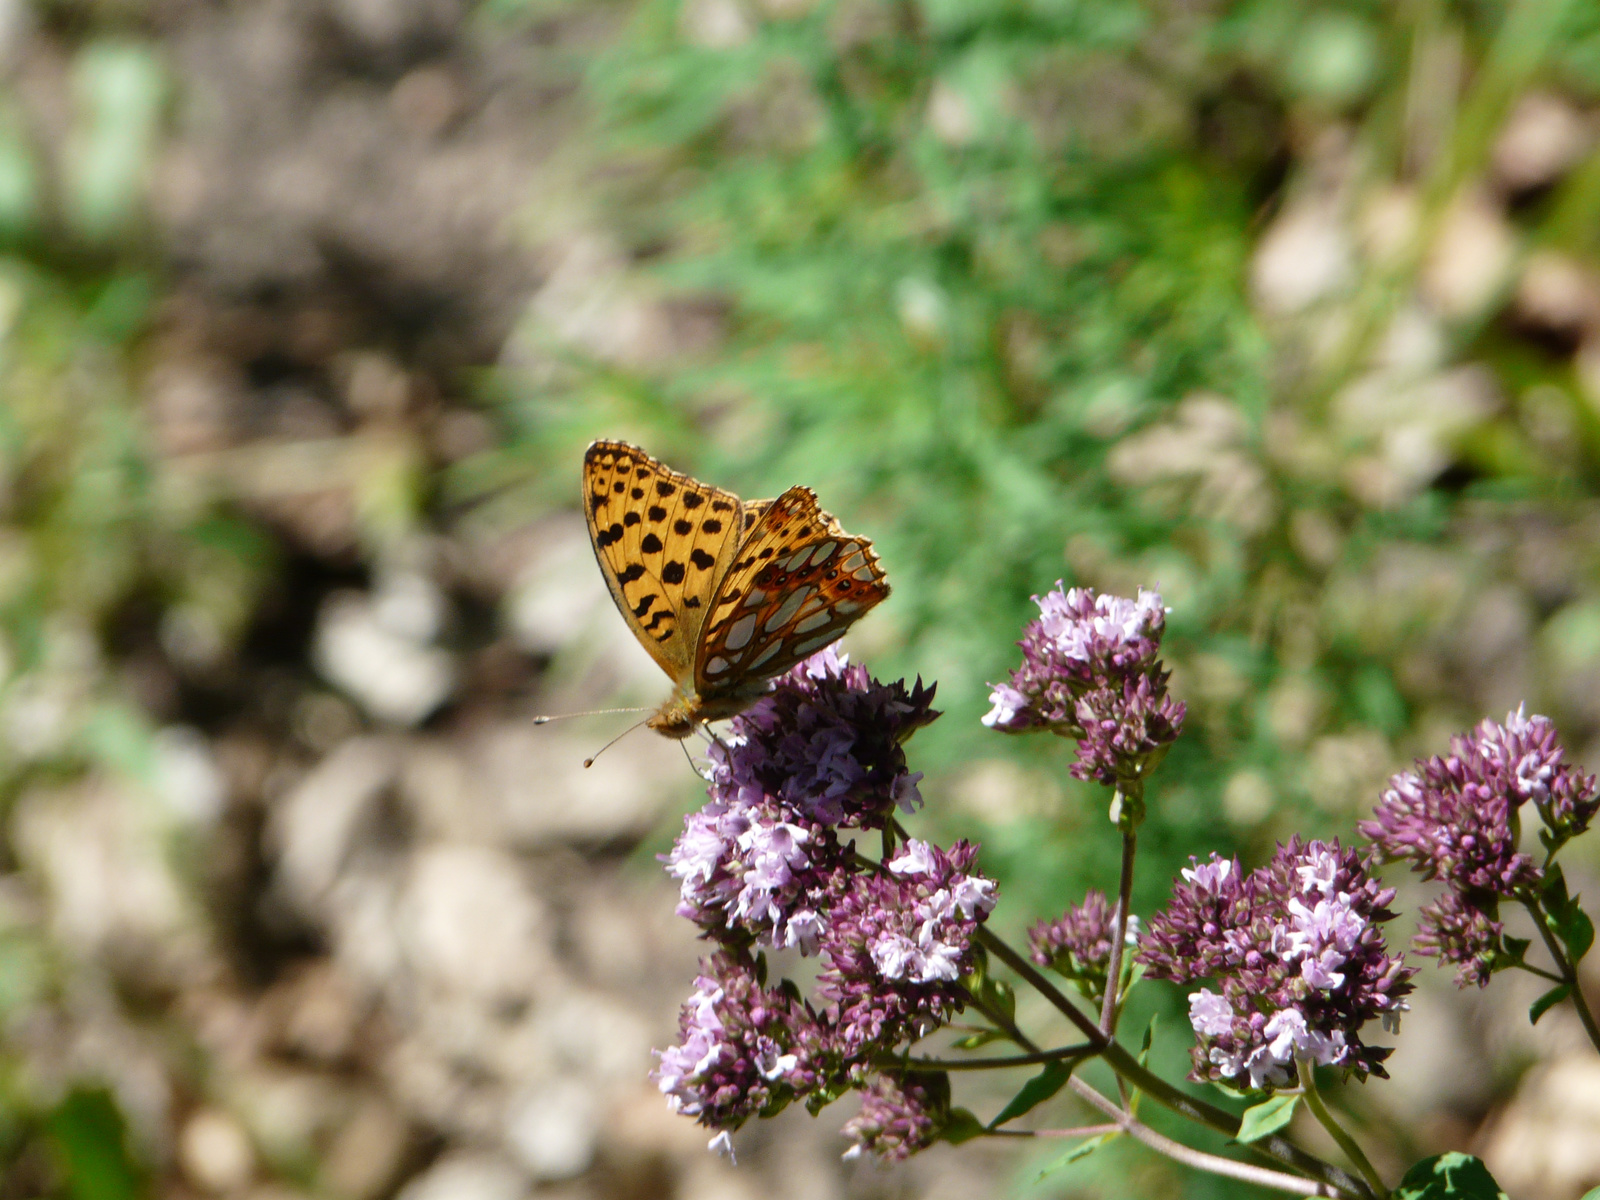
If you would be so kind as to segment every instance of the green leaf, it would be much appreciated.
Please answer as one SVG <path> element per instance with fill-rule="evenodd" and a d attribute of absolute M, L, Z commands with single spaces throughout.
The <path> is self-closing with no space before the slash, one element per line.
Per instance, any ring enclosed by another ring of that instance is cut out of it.
<path fill-rule="evenodd" d="M 1046 1064 L 1039 1074 L 1026 1083 L 991 1123 L 990 1128 L 996 1128 L 1024 1114 L 1053 1096 L 1063 1087 L 1071 1076 L 1075 1063 L 1069 1059 Z"/>
<path fill-rule="evenodd" d="M 1522 965 L 1527 951 L 1531 944 L 1531 939 L 1518 938 L 1507 936 L 1502 939 L 1503 956 L 1497 966 L 1503 969 Z"/>
<path fill-rule="evenodd" d="M 1395 1200 L 1509 1200 L 1481 1161 L 1474 1157 L 1459 1153 L 1447 1153 L 1419 1161 L 1407 1171 L 1399 1186 L 1392 1194 Z"/>
<path fill-rule="evenodd" d="M 1235 1140 L 1241 1143 L 1251 1143 L 1277 1131 L 1289 1123 L 1300 1097 L 1292 1094 L 1275 1095 L 1275 1096 L 1246 1110 L 1241 1119 L 1241 1125 Z"/>
<path fill-rule="evenodd" d="M 939 1140 L 957 1145 L 983 1135 L 987 1131 L 979 1118 L 969 1110 L 961 1107 L 955 1107 L 950 1110 L 948 1121 L 939 1135 Z"/>
<path fill-rule="evenodd" d="M 1541 891 L 1541 901 L 1547 915 L 1547 925 L 1566 947 L 1570 961 L 1575 964 L 1586 955 L 1594 941 L 1594 928 L 1591 920 L 1583 911 L 1576 896 L 1569 896 L 1566 881 L 1557 863 L 1550 868 Z"/>
<path fill-rule="evenodd" d="M 1008 1020 L 1015 1020 L 1016 999 L 1014 990 L 1009 983 L 1002 980 L 989 979 L 986 984 L 985 993 L 986 1000 L 1001 1011 Z"/>
<path fill-rule="evenodd" d="M 968 1034 L 954 1041 L 952 1045 L 955 1049 L 966 1050 L 971 1050 L 980 1048 L 995 1041 L 1006 1040 L 1008 1036 L 1001 1031 L 991 1029 Z"/>
<path fill-rule="evenodd" d="M 1566 984 L 1561 984 L 1549 990 L 1535 1001 L 1530 1008 L 1529 1013 L 1530 1024 L 1537 1024 L 1538 1020 L 1551 1008 L 1565 999 L 1571 994 L 1571 986 Z"/>
<path fill-rule="evenodd" d="M 1600 1186 L 1585 1193 L 1579 1200 L 1600 1200 Z"/>
<path fill-rule="evenodd" d="M 1072 1148 L 1059 1158 L 1041 1169 L 1034 1182 L 1040 1181 L 1072 1164 L 1089 1156 L 1119 1135 L 1112 1133 L 1104 1133 L 1087 1139 Z"/>
<path fill-rule="evenodd" d="M 1141 1067 L 1147 1067 L 1152 1047 L 1155 1030 L 1159 1014 L 1152 1014 L 1143 1036 L 1141 1049 L 1136 1059 Z M 1136 1088 L 1132 1092 L 1128 1107 L 1130 1115 L 1137 1117 L 1143 1092 Z"/>
<path fill-rule="evenodd" d="M 1595 931 L 1592 921 L 1578 906 L 1576 897 L 1570 907 L 1559 922 L 1555 931 L 1567 948 L 1570 962 L 1575 965 L 1582 960 L 1593 944 Z"/>
<path fill-rule="evenodd" d="M 54 1155 L 72 1200 L 134 1200 L 143 1194 L 141 1171 L 128 1152 L 124 1119 L 108 1092 L 102 1089 L 79 1088 L 70 1093 L 49 1115 L 46 1123 Z"/>

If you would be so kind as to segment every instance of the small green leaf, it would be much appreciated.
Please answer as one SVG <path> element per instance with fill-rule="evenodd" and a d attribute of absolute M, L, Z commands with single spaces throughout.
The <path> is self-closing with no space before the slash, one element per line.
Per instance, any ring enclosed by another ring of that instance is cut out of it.
<path fill-rule="evenodd" d="M 1523 965 L 1527 951 L 1531 944 L 1531 939 L 1518 938 L 1506 936 L 1502 939 L 1503 955 L 1497 966 L 1502 969 Z"/>
<path fill-rule="evenodd" d="M 1579 1200 L 1600 1200 L 1600 1186 L 1585 1193 Z"/>
<path fill-rule="evenodd" d="M 1583 959 L 1593 944 L 1595 933 L 1592 921 L 1578 906 L 1575 897 L 1568 911 L 1564 914 L 1555 931 L 1567 948 L 1570 962 L 1575 965 Z"/>
<path fill-rule="evenodd" d="M 1399 1186 L 1392 1194 L 1394 1200 L 1509 1200 L 1481 1161 L 1471 1156 L 1459 1153 L 1447 1153 L 1419 1161 L 1407 1171 Z"/>
<path fill-rule="evenodd" d="M 1014 989 L 1006 981 L 990 979 L 986 987 L 986 999 L 996 1007 L 1009 1020 L 1015 1020 L 1016 999 Z"/>
<path fill-rule="evenodd" d="M 954 1041 L 952 1045 L 955 1049 L 966 1050 L 971 1050 L 980 1048 L 995 1041 L 1006 1040 L 1008 1035 L 998 1030 L 984 1030 L 966 1035 Z"/>
<path fill-rule="evenodd" d="M 1087 1139 L 1070 1149 L 1065 1154 L 1042 1169 L 1034 1181 L 1038 1182 L 1074 1163 L 1087 1157 L 1119 1135 L 1112 1133 L 1105 1133 Z"/>
<path fill-rule="evenodd" d="M 1152 1047 L 1156 1024 L 1159 1014 L 1152 1014 L 1143 1036 L 1141 1049 L 1137 1057 L 1138 1064 L 1143 1067 L 1148 1067 L 1148 1062 Z M 1128 1107 L 1130 1115 L 1137 1117 L 1143 1093 L 1137 1089 L 1133 1089 Z"/>
<path fill-rule="evenodd" d="M 1069 1059 L 1046 1064 L 1039 1074 L 1027 1082 L 1003 1109 L 991 1124 L 990 1128 L 996 1128 L 1024 1114 L 1053 1096 L 1063 1087 L 1071 1076 L 1075 1063 Z"/>
<path fill-rule="evenodd" d="M 1571 993 L 1570 985 L 1562 984 L 1549 990 L 1535 1001 L 1529 1009 L 1529 1019 L 1531 1024 L 1536 1024 L 1539 1020 L 1548 1010 L 1568 997 Z"/>
<path fill-rule="evenodd" d="M 1235 1140 L 1241 1143 L 1252 1143 L 1277 1131 L 1289 1123 L 1300 1097 L 1292 1094 L 1275 1095 L 1275 1096 L 1246 1110 L 1241 1119 L 1241 1125 Z"/>
<path fill-rule="evenodd" d="M 948 1121 L 939 1135 L 939 1140 L 957 1145 L 983 1135 L 986 1130 L 979 1118 L 969 1110 L 959 1107 L 955 1107 L 950 1110 Z"/>

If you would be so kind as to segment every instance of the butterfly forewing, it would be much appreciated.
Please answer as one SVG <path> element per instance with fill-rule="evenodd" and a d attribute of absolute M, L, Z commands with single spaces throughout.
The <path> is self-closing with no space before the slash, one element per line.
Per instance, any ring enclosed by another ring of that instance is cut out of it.
<path fill-rule="evenodd" d="M 652 657 L 681 688 L 690 684 L 692 667 L 717 587 L 729 568 L 746 525 L 747 508 L 735 495 L 675 472 L 636 447 L 623 442 L 597 441 L 589 447 L 584 460 L 585 509 L 596 556 L 619 610 Z M 760 514 L 749 514 L 752 527 Z"/>
<path fill-rule="evenodd" d="M 718 589 L 695 660 L 694 687 L 703 701 L 747 688 L 751 679 L 772 677 L 837 639 L 848 627 L 889 594 L 886 577 L 868 539 L 848 535 L 831 515 L 821 510 L 811 489 L 795 486 L 767 506 L 737 548 L 737 555 Z"/>

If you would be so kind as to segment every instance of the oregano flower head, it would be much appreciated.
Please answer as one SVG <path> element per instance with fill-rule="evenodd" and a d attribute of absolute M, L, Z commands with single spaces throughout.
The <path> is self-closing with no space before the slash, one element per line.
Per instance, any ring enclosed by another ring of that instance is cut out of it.
<path fill-rule="evenodd" d="M 1364 856 L 1333 843 L 1293 840 L 1280 848 L 1269 864 L 1243 877 L 1236 860 L 1216 858 L 1183 870 L 1169 907 L 1152 918 L 1137 953 L 1149 976 L 1184 984 L 1208 979 L 1219 989 L 1201 988 L 1190 996 L 1190 1020 L 1196 1036 L 1191 1077 L 1254 1089 L 1283 1087 L 1297 1079 L 1297 1059 L 1342 1068 L 1359 1076 L 1386 1074 L 1381 1064 L 1390 1050 L 1365 1045 L 1360 1033 L 1375 1018 L 1393 1027 L 1405 1010 L 1413 973 L 1399 954 L 1389 954 L 1379 925 L 1392 919 L 1393 892 L 1372 879 Z"/>
<path fill-rule="evenodd" d="M 991 692 L 991 710 L 982 720 L 992 728 L 1013 733 L 1045 730 L 1078 739 L 1078 758 L 1069 770 L 1077 777 L 1108 784 L 1137 776 L 1179 736 L 1186 709 L 1167 694 L 1168 673 L 1157 658 L 1167 613 L 1157 592 L 1141 589 L 1134 599 L 1096 593 L 1086 588 L 1065 589 L 1058 580 L 1055 590 L 1034 599 L 1041 613 L 1025 627 L 1022 640 L 1023 664 Z"/>

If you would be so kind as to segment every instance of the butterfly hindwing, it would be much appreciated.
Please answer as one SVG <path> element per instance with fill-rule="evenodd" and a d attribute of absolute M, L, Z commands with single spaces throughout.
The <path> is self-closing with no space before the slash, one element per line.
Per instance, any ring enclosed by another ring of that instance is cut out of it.
<path fill-rule="evenodd" d="M 752 678 L 771 678 L 838 638 L 852 624 L 889 594 L 886 576 L 868 540 L 845 533 L 833 517 L 819 508 L 813 491 L 796 486 L 768 504 L 739 545 L 737 555 L 717 591 L 694 663 L 694 687 L 703 700 L 747 687 Z"/>
<path fill-rule="evenodd" d="M 746 526 L 746 508 L 737 497 L 672 470 L 636 447 L 624 442 L 596 441 L 586 452 L 583 470 L 585 510 L 596 557 L 619 609 L 637 638 L 672 680 L 682 686 L 689 684 L 696 651 L 718 584 L 729 568 Z"/>

